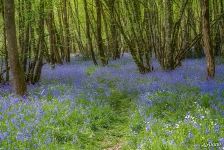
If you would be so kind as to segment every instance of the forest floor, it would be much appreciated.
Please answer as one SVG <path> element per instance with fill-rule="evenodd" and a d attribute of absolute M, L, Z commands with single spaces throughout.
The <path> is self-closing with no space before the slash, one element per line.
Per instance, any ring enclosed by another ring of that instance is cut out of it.
<path fill-rule="evenodd" d="M 127 150 L 131 149 L 146 150 L 150 149 L 154 150 L 167 149 L 224 149 L 224 64 L 219 58 L 217 64 L 216 79 L 206 81 L 205 59 L 185 60 L 182 66 L 173 71 L 168 72 L 162 71 L 157 62 L 153 60 L 154 72 L 144 75 L 139 74 L 135 65 L 130 55 L 126 54 L 123 58 L 115 61 L 111 61 L 109 65 L 105 67 L 98 67 L 93 65 L 91 61 L 84 61 L 78 57 L 74 58 L 71 64 L 65 64 L 52 69 L 49 65 L 44 66 L 40 83 L 28 86 L 29 95 L 23 98 L 19 98 L 12 95 L 10 86 L 6 85 L 0 87 L 0 149 L 54 149 L 77 150 L 81 149 L 92 150 L 118 150 L 122 149 Z"/>

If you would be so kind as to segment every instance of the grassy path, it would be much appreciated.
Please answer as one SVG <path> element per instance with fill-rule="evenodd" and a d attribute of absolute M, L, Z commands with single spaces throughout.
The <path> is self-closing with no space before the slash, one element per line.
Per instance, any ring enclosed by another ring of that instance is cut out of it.
<path fill-rule="evenodd" d="M 110 98 L 108 99 L 109 103 L 109 106 L 113 112 L 114 118 L 114 119 L 111 123 L 110 127 L 109 128 L 102 131 L 103 135 L 106 138 L 100 142 L 102 147 L 102 149 L 112 150 L 116 150 L 121 149 L 126 145 L 127 145 L 127 140 L 130 135 L 130 128 L 131 116 L 132 112 L 136 109 L 132 98 L 127 95 L 119 93 L 120 92 L 112 92 L 112 94 Z"/>
<path fill-rule="evenodd" d="M 49 124 L 47 128 L 51 128 L 55 143 L 54 143 L 47 148 L 54 149 L 78 150 L 82 149 L 87 150 L 116 150 L 125 149 L 128 143 L 130 136 L 131 130 L 130 126 L 131 122 L 131 116 L 136 109 L 134 98 L 120 92 L 113 90 L 110 96 L 106 98 L 105 96 L 101 103 L 95 101 L 91 102 L 83 99 L 78 100 L 76 108 L 73 112 L 65 117 L 65 112 L 63 112 L 68 105 L 68 108 L 70 104 L 65 102 L 66 104 L 60 104 L 59 108 L 60 112 L 55 116 L 54 120 L 59 120 L 53 124 Z M 74 139 L 75 135 L 77 138 Z M 49 117 L 45 119 L 50 119 Z M 45 147 L 42 148 L 45 149 Z"/>

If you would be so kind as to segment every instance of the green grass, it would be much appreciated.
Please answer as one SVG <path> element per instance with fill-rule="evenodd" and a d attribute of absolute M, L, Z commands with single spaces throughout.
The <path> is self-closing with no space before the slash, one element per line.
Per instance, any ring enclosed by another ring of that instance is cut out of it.
<path fill-rule="evenodd" d="M 99 68 L 96 66 L 90 66 L 92 67 L 88 67 L 86 70 L 86 74 L 89 76 L 93 75 L 97 70 Z"/>

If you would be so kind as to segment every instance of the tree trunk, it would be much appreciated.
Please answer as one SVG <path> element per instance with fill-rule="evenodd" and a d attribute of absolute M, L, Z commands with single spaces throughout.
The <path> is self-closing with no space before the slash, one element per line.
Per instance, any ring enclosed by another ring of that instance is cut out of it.
<path fill-rule="evenodd" d="M 10 70 L 12 74 L 12 79 L 13 87 L 15 91 L 15 93 L 22 96 L 23 95 L 26 93 L 26 85 L 25 80 L 24 73 L 21 67 L 19 60 L 19 55 L 17 45 L 16 31 L 15 18 L 15 11 L 14 0 L 4 0 L 5 4 L 5 19 L 6 31 L 6 35 L 8 43 L 8 50 L 9 60 Z"/>
<path fill-rule="evenodd" d="M 220 28 L 219 26 L 220 31 L 221 41 L 221 46 L 220 44 L 221 48 L 221 54 L 224 59 L 224 18 L 223 16 L 220 22 Z M 223 0 L 220 0 L 220 9 L 221 13 L 224 13 L 224 4 Z"/>
<path fill-rule="evenodd" d="M 57 63 L 59 64 L 63 64 L 61 57 L 59 53 L 59 49 L 57 43 L 57 31 L 55 25 L 54 14 L 53 9 L 53 5 L 51 2 L 51 7 L 48 13 L 48 18 L 46 19 L 47 23 L 48 30 L 49 34 L 49 38 L 50 52 L 50 59 L 51 63 L 53 66 Z"/>
<path fill-rule="evenodd" d="M 115 2 L 117 1 L 113 0 L 109 0 L 108 4 L 110 16 L 110 28 L 111 36 L 110 47 L 113 53 L 113 59 L 119 59 L 120 57 L 119 45 L 118 40 L 118 34 L 115 17 L 115 5 L 116 3 Z"/>
<path fill-rule="evenodd" d="M 107 61 L 105 56 L 103 44 L 102 33 L 102 11 L 101 4 L 100 0 L 95 0 L 96 7 L 97 19 L 97 44 L 98 48 L 101 61 L 101 62 L 103 66 L 107 65 Z"/>
<path fill-rule="evenodd" d="M 88 53 L 90 51 L 92 59 L 95 65 L 97 65 L 97 62 L 93 48 L 91 35 L 90 28 L 90 20 L 88 11 L 88 7 L 87 0 L 83 0 L 85 13 L 86 25 L 86 33 L 87 45 L 87 49 Z"/>
<path fill-rule="evenodd" d="M 67 4 L 67 0 L 64 0 L 63 15 L 64 29 L 65 27 L 64 31 L 65 29 L 65 60 L 66 62 L 70 62 L 70 47 L 71 49 L 70 42 L 70 37 L 69 22 L 68 17 Z"/>
<path fill-rule="evenodd" d="M 28 58 L 29 48 L 31 44 L 30 41 L 31 36 L 30 38 L 30 36 L 32 28 L 31 25 L 31 17 L 32 16 L 28 15 L 24 21 L 25 21 L 24 29 L 25 27 L 24 34 L 24 41 L 20 41 L 24 43 L 21 45 L 23 45 L 22 49 L 21 58 L 22 61 L 21 61 L 23 68 L 23 69 L 26 74 L 27 68 Z M 25 12 L 29 14 L 31 14 L 32 13 L 31 10 L 32 8 L 31 3 L 29 0 L 27 3 L 26 1 L 25 8 Z"/>
<path fill-rule="evenodd" d="M 202 12 L 202 24 L 203 38 L 204 48 L 204 52 L 206 57 L 207 65 L 207 73 L 208 77 L 213 78 L 214 78 L 215 74 L 215 62 L 214 53 L 212 47 L 211 37 L 210 32 L 209 10 L 209 1 L 207 0 L 202 0 L 201 4 Z"/>
<path fill-rule="evenodd" d="M 174 52 L 174 48 L 172 46 L 172 37 L 173 21 L 173 11 L 172 0 L 165 0 L 165 14 L 166 12 L 165 17 L 165 40 L 166 38 L 165 47 L 165 52 L 166 56 L 165 65 L 164 69 L 169 70 L 175 69 L 174 68 L 174 57 L 173 59 Z"/>
<path fill-rule="evenodd" d="M 4 45 L 5 59 L 4 57 L 5 61 L 5 66 L 6 72 L 4 73 L 6 73 L 5 77 L 5 81 L 8 82 L 9 80 L 9 68 L 8 70 L 9 66 L 8 57 L 7 46 L 6 33 L 5 18 L 5 11 L 3 7 L 4 5 L 3 0 L 1 0 L 2 6 L 2 10 L 3 24 L 3 31 L 4 37 L 3 35 L 4 39 Z"/>

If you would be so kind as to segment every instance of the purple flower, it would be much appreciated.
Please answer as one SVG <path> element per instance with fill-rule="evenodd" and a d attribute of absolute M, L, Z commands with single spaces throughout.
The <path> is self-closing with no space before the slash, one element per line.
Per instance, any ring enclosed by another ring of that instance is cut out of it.
<path fill-rule="evenodd" d="M 168 144 L 166 143 L 168 142 L 164 139 L 162 139 L 163 146 L 164 145 Z"/>
<path fill-rule="evenodd" d="M 1 133 L 0 131 L 0 141 L 2 141 L 7 138 L 8 134 L 8 132 Z"/>
<path fill-rule="evenodd" d="M 224 148 L 224 138 L 220 138 L 219 141 L 219 142 Z"/>
<path fill-rule="evenodd" d="M 214 130 L 217 134 L 220 130 L 220 128 L 219 124 L 215 123 L 214 128 Z"/>
<path fill-rule="evenodd" d="M 60 91 L 55 89 L 55 90 L 52 91 L 52 95 L 55 97 L 59 97 L 61 94 L 61 92 Z"/>
<path fill-rule="evenodd" d="M 188 138 L 191 139 L 194 137 L 193 133 L 191 132 L 188 133 Z"/>
<path fill-rule="evenodd" d="M 176 144 L 175 143 L 174 139 L 173 141 L 172 139 L 169 143 L 172 145 Z"/>
<path fill-rule="evenodd" d="M 190 112 L 188 112 L 185 117 L 184 121 L 187 123 L 189 123 L 191 120 L 191 116 Z"/>
<path fill-rule="evenodd" d="M 15 97 L 11 97 L 11 100 L 12 104 L 16 104 L 21 100 L 19 98 Z"/>
<path fill-rule="evenodd" d="M 150 131 L 151 128 L 149 124 L 146 125 L 146 130 L 147 132 Z"/>
<path fill-rule="evenodd" d="M 4 116 L 2 115 L 0 115 L 0 121 L 4 119 Z"/>
<path fill-rule="evenodd" d="M 25 139 L 25 135 L 23 133 L 19 132 L 18 131 L 16 138 L 18 141 L 24 141 Z"/>
<path fill-rule="evenodd" d="M 210 131 L 207 127 L 205 133 L 205 134 L 209 134 L 210 132 Z"/>
<path fill-rule="evenodd" d="M 4 102 L 2 108 L 3 111 L 6 111 L 10 106 L 10 104 L 6 102 Z"/>
<path fill-rule="evenodd" d="M 145 120 L 146 123 L 150 123 L 153 119 L 153 114 L 150 114 Z"/>
<path fill-rule="evenodd" d="M 52 141 L 53 140 L 49 137 L 48 137 L 45 142 L 45 144 L 50 144 Z"/>

